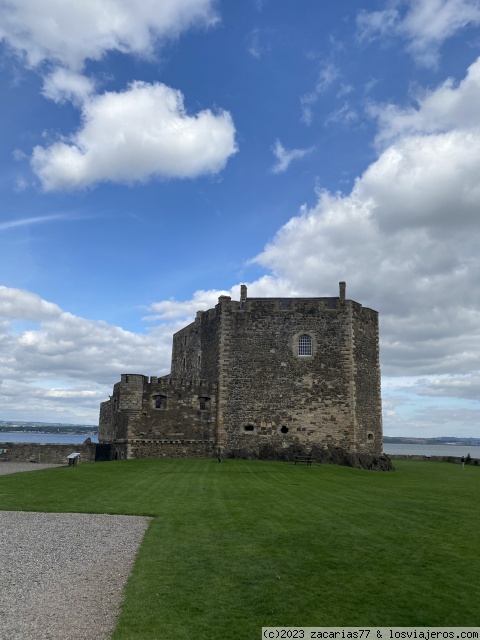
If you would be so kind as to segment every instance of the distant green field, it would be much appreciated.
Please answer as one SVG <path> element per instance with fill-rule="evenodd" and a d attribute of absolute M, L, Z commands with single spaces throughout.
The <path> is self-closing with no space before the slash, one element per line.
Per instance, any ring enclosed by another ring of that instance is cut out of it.
<path fill-rule="evenodd" d="M 260 638 L 261 626 L 480 626 L 480 467 L 465 467 L 447 463 L 396 461 L 394 473 L 372 472 L 328 465 L 301 466 L 264 461 L 165 460 L 133 460 L 83 465 L 0 477 L 0 505 L 1 509 L 146 515 L 153 517 L 128 584 L 123 612 L 113 639 L 228 639 L 237 640 Z"/>

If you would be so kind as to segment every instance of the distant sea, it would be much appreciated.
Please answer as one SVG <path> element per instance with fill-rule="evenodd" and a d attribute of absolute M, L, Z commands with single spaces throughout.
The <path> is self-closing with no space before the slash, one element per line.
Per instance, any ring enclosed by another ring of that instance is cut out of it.
<path fill-rule="evenodd" d="M 403 444 L 385 443 L 383 448 L 385 453 L 393 457 L 395 454 L 402 455 L 414 455 L 437 456 L 466 456 L 470 453 L 471 458 L 476 459 L 480 459 L 480 446 L 441 444 Z"/>
<path fill-rule="evenodd" d="M 35 433 L 15 432 L 0 432 L 0 442 L 17 442 L 59 444 L 81 444 L 88 438 L 90 438 L 92 442 L 98 442 L 98 438 L 96 435 L 80 434 Z"/>

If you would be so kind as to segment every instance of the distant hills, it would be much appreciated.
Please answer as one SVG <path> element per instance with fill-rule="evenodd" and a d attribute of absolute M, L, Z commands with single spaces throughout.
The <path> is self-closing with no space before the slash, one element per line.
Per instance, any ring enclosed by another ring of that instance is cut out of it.
<path fill-rule="evenodd" d="M 480 445 L 480 437 L 474 438 L 445 437 L 429 438 L 394 437 L 393 437 L 383 436 L 383 443 L 396 444 L 416 444 L 443 445 L 447 444 L 454 445 L 468 445 L 472 446 L 476 445 Z"/>
<path fill-rule="evenodd" d="M 36 422 L 22 421 L 8 421 L 0 420 L 0 433 L 11 432 L 42 433 L 84 434 L 93 435 L 98 433 L 98 425 L 83 425 L 64 423 Z"/>

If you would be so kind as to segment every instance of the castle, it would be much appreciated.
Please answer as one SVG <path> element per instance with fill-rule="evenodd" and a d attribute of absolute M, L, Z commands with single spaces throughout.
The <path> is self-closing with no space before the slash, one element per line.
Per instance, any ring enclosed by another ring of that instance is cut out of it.
<path fill-rule="evenodd" d="M 215 308 L 197 312 L 195 321 L 173 335 L 171 374 L 159 378 L 125 373 L 115 386 L 110 400 L 101 404 L 98 448 L 109 458 L 180 457 L 213 457 L 220 451 L 223 457 L 290 459 L 296 454 L 311 454 L 321 460 L 384 469 L 378 458 L 383 458 L 378 325 L 378 313 L 345 297 L 345 282 L 340 282 L 338 297 L 304 298 L 249 298 L 245 284 L 241 286 L 239 302 L 221 295 Z"/>

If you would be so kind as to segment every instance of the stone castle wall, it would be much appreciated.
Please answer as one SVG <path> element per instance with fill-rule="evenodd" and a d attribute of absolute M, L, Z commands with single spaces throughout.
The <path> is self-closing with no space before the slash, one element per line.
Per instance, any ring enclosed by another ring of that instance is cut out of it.
<path fill-rule="evenodd" d="M 325 448 L 339 447 L 349 452 L 357 451 L 354 361 L 355 357 L 351 316 L 354 303 L 337 298 L 311 299 L 255 299 L 249 298 L 241 310 L 235 305 L 222 311 L 226 314 L 225 388 L 224 437 L 226 452 L 243 451 L 250 455 L 257 455 L 266 445 L 279 451 L 293 445 L 309 452 L 313 446 Z M 376 335 L 373 331 L 356 351 L 363 354 L 362 376 L 367 375 L 375 380 L 379 380 Z M 311 336 L 313 351 L 312 356 L 298 356 L 298 340 L 301 335 Z M 374 404 L 377 411 L 380 403 L 379 389 L 374 387 Z M 357 304 L 358 323 L 362 322 L 362 306 Z M 362 424 L 368 422 L 368 428 L 376 431 L 365 414 Z"/>
<path fill-rule="evenodd" d="M 352 302 L 353 358 L 354 391 L 355 413 L 356 417 L 355 430 L 355 451 L 381 455 L 383 446 L 382 437 L 381 381 L 379 355 L 378 313 Z"/>
<path fill-rule="evenodd" d="M 212 455 L 214 448 L 217 386 L 207 381 L 183 379 L 177 380 L 169 376 L 151 377 L 123 374 L 121 382 L 115 385 L 112 398 L 101 406 L 101 422 L 99 430 L 99 442 L 111 442 L 122 446 L 119 450 L 119 457 L 161 457 L 176 457 L 202 457 Z"/>
<path fill-rule="evenodd" d="M 219 347 L 221 340 L 221 315 L 218 306 L 205 312 L 198 312 L 195 321 L 175 334 L 173 338 L 171 373 L 171 378 L 180 379 L 185 377 L 217 381 L 219 369 Z"/>
<path fill-rule="evenodd" d="M 91 462 L 95 460 L 96 443 L 84 444 L 64 444 L 4 442 L 0 444 L 0 448 L 7 449 L 7 454 L 11 461 L 24 462 L 33 461 L 39 463 L 68 464 L 67 456 L 74 452 L 81 452 L 79 463 L 86 462 Z"/>

